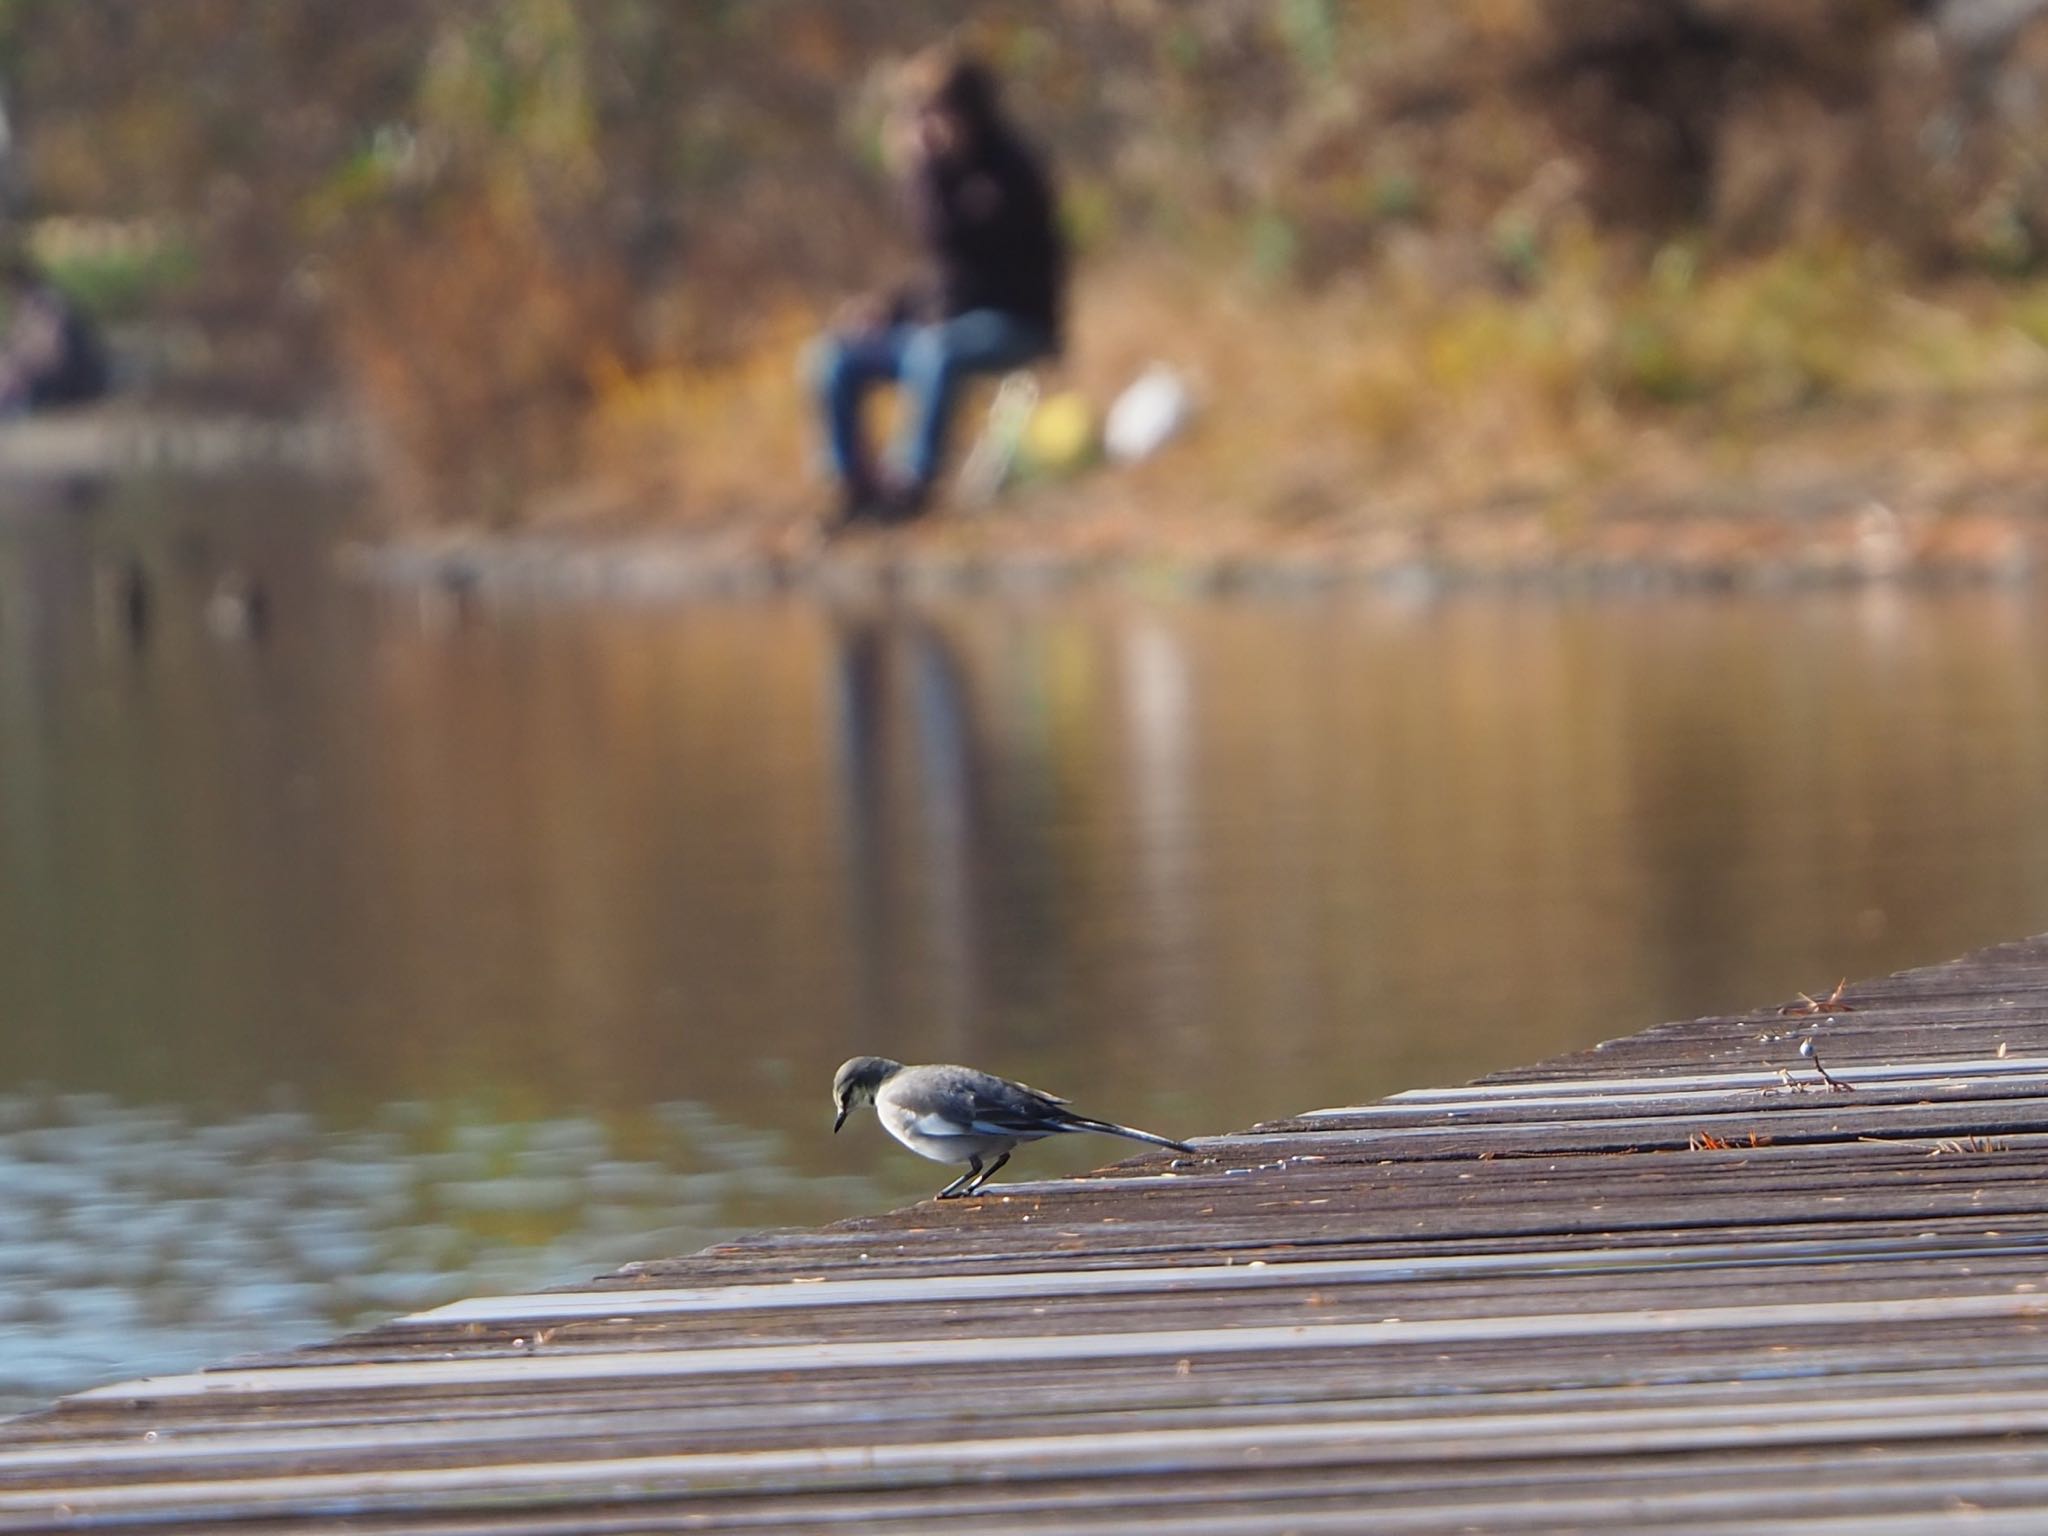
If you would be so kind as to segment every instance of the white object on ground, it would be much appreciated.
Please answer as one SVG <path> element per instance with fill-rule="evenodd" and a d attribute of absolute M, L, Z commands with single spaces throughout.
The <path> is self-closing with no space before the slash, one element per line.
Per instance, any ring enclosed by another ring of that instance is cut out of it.
<path fill-rule="evenodd" d="M 1104 446 L 1112 459 L 1129 464 L 1149 457 L 1186 427 L 1194 412 L 1193 392 L 1182 375 L 1166 363 L 1153 363 L 1117 397 L 1109 411 L 1104 428 Z"/>

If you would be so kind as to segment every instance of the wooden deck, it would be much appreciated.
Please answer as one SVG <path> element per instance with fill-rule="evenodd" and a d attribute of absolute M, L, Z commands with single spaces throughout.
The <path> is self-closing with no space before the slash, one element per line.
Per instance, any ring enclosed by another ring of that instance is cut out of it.
<path fill-rule="evenodd" d="M 991 1197 L 754 1239 L 549 1294 L 471 1300 L 286 1357 L 91 1391 L 0 1431 L 0 1532 L 96 1527 L 252 1532 L 600 1533 L 687 1530 L 1144 1533 L 1551 1531 L 1919 1532 L 1969 1511 L 1972 1532 L 2041 1532 L 2048 1515 L 2048 936 L 1848 989 L 1850 1011 L 1819 1016 L 1823 1062 L 1855 1091 L 1819 1092 L 1776 1035 L 1816 1021 L 1764 1012 L 1667 1026 L 1461 1088 L 1421 1091 L 1202 1140 L 1198 1159 L 1143 1158 L 1082 1179 L 1000 1185 Z"/>

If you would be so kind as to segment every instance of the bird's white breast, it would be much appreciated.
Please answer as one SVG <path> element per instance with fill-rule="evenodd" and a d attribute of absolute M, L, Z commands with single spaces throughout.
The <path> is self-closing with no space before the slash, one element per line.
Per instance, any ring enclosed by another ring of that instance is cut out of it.
<path fill-rule="evenodd" d="M 886 1131 L 906 1147 L 931 1161 L 966 1163 L 976 1157 L 1008 1150 L 1018 1138 L 1007 1136 L 991 1136 L 934 1111 L 920 1113 L 890 1099 L 886 1091 L 876 1099 L 876 1112 Z"/>

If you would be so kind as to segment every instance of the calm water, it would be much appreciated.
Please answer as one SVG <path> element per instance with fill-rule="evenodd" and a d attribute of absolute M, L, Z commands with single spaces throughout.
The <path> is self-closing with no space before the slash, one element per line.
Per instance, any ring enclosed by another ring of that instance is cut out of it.
<path fill-rule="evenodd" d="M 328 515 L 300 491 L 47 497 L 0 512 L 0 1192 L 0 1405 L 273 1344 L 473 1291 L 558 1281 L 764 1224 L 813 1223 L 930 1193 L 947 1175 L 889 1145 L 870 1119 L 829 1135 L 828 1073 L 855 1051 L 979 1062 L 1076 1095 L 1085 1108 L 1183 1135 L 1467 1076 L 1675 1017 L 1748 1006 L 2048 927 L 2048 608 L 2028 592 L 1844 593 L 1765 598 L 1154 603 L 1126 597 L 868 607 L 791 601 L 611 611 L 545 605 L 467 616 L 330 581 L 316 552 Z M 204 604 L 220 571 L 260 570 L 276 614 L 263 644 L 213 633 Z M 151 585 L 147 638 L 129 636 L 115 575 L 132 558 Z M 1112 1144 L 1030 1148 L 1016 1176 L 1089 1165 Z"/>

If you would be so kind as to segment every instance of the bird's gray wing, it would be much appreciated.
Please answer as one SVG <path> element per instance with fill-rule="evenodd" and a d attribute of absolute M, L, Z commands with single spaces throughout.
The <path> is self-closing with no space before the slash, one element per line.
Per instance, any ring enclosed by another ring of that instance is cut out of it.
<path fill-rule="evenodd" d="M 1034 1140 L 1065 1132 L 1095 1132 L 1165 1146 L 1184 1153 L 1194 1152 L 1190 1145 L 1148 1131 L 1082 1116 L 1065 1107 L 1065 1101 L 1022 1084 L 966 1067 L 936 1064 L 906 1069 L 889 1080 L 881 1091 L 887 1113 L 900 1116 L 919 1134 L 935 1138 L 968 1138 Z"/>
<path fill-rule="evenodd" d="M 1013 1090 L 1041 1103 L 1055 1105 L 1064 1105 L 1070 1102 L 1067 1098 L 1044 1091 L 1016 1081 L 992 1077 L 991 1080 L 1007 1090 Z"/>
<path fill-rule="evenodd" d="M 949 1070 L 942 1084 L 955 1101 L 969 1107 L 974 1130 L 986 1134 L 1042 1133 L 1063 1127 L 1072 1116 L 1061 1106 L 1067 1101 L 1018 1083 L 972 1069 L 954 1068 Z"/>

